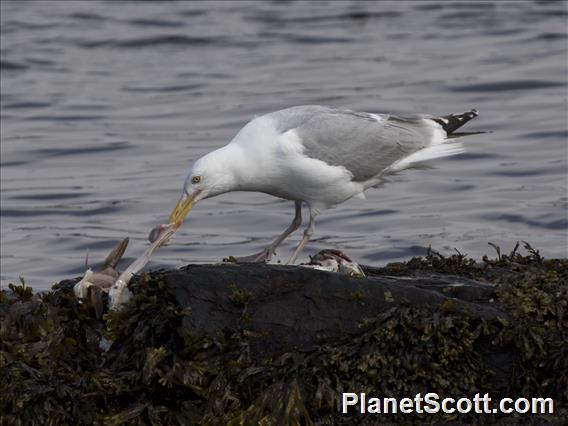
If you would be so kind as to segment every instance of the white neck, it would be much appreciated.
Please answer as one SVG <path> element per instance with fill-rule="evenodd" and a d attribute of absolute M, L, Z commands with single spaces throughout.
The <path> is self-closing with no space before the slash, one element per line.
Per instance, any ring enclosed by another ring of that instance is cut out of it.
<path fill-rule="evenodd" d="M 251 168 L 241 167 L 245 159 L 245 154 L 240 146 L 230 144 L 211 152 L 197 161 L 206 162 L 207 168 L 215 177 L 215 181 L 210 189 L 210 193 L 206 198 L 222 194 L 226 192 L 243 190 L 248 187 L 253 177 Z"/>

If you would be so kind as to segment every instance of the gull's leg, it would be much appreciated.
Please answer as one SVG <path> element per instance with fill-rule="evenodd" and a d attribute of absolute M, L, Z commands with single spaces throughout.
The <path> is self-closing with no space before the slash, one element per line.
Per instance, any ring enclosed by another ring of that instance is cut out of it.
<path fill-rule="evenodd" d="M 298 256 L 302 251 L 304 247 L 309 240 L 313 234 L 315 230 L 315 218 L 317 214 L 310 206 L 309 208 L 310 218 L 309 223 L 304 232 L 304 235 L 302 239 L 294 252 L 290 258 L 287 264 L 294 264 Z"/>
<path fill-rule="evenodd" d="M 295 215 L 293 220 L 289 227 L 266 248 L 260 252 L 249 256 L 241 257 L 231 257 L 230 260 L 239 263 L 257 263 L 270 261 L 275 252 L 276 248 L 292 233 L 299 228 L 302 222 L 301 207 L 301 201 L 295 201 Z"/>

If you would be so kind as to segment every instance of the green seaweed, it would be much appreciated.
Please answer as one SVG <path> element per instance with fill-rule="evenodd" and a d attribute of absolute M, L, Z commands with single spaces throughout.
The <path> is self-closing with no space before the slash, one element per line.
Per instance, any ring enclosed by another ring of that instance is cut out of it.
<path fill-rule="evenodd" d="M 236 305 L 245 308 L 247 307 L 252 297 L 252 293 L 246 289 L 239 288 L 234 284 L 232 284 L 228 287 L 231 289 L 231 293 L 229 297 L 232 302 Z"/>
<path fill-rule="evenodd" d="M 556 421 L 568 415 L 568 259 L 545 259 L 525 242 L 526 255 L 519 254 L 519 245 L 506 255 L 496 246 L 497 256 L 476 261 L 460 253 L 445 257 L 430 249 L 426 256 L 387 266 L 385 272 L 403 275 L 423 270 L 466 276 L 495 283 L 495 302 L 504 307 L 509 317 L 483 321 L 448 300 L 436 308 L 417 307 L 404 302 L 361 322 L 358 332 L 332 342 L 324 342 L 311 352 L 291 351 L 253 359 L 250 348 L 259 335 L 248 331 L 244 320 L 233 330 L 219 330 L 215 336 L 200 336 L 182 323 L 192 312 L 179 306 L 166 289 L 161 273 L 137 275 L 130 286 L 134 298 L 120 312 L 107 312 L 101 320 L 89 305 L 78 303 L 69 285 L 36 295 L 23 283 L 0 293 L 1 328 L 0 379 L 4 386 L 0 401 L 1 423 L 10 425 L 77 424 L 266 424 L 347 424 L 371 422 L 375 419 L 339 413 L 340 392 L 365 392 L 387 396 L 406 396 L 433 390 L 444 396 L 468 396 L 491 389 L 496 372 L 482 360 L 481 351 L 512 350 L 514 358 L 504 396 L 554 396 Z M 519 418 L 503 416 L 440 415 L 384 416 L 381 421 L 404 423 L 454 421 L 477 423 L 514 422 Z M 231 301 L 245 313 L 252 294 L 233 287 Z M 100 348 L 102 338 L 114 342 L 107 352 Z M 532 419 L 539 423 L 553 420 L 549 415 Z M 363 296 L 354 290 L 352 297 L 363 303 Z M 393 298 L 385 291 L 385 301 Z"/>

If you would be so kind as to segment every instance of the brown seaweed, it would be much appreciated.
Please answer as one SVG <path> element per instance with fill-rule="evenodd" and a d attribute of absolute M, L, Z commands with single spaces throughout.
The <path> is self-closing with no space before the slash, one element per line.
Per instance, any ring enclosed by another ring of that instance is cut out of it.
<path fill-rule="evenodd" d="M 231 287 L 231 303 L 242 312 L 242 320 L 231 329 L 220 329 L 213 335 L 203 335 L 188 327 L 184 320 L 196 314 L 189 308 L 181 306 L 167 289 L 163 272 L 135 276 L 129 286 L 134 298 L 120 311 L 107 312 L 101 320 L 88 303 L 78 304 L 71 288 L 73 283 L 62 283 L 52 291 L 35 295 L 24 285 L 13 285 L 0 293 L 1 328 L 0 377 L 4 387 L 0 400 L 1 424 L 269 424 L 370 424 L 377 419 L 354 415 L 341 416 L 338 401 L 342 391 L 368 392 L 388 396 L 406 396 L 430 390 L 445 396 L 470 396 L 481 390 L 508 396 L 543 396 L 555 399 L 555 416 L 525 416 L 533 422 L 561 422 L 568 414 L 568 259 L 545 259 L 526 243 L 526 255 L 519 253 L 519 247 L 504 255 L 499 248 L 496 258 L 485 257 L 479 262 L 459 253 L 446 257 L 430 249 L 426 256 L 380 268 L 365 268 L 365 274 L 380 273 L 402 277 L 428 271 L 474 278 L 495 284 L 494 303 L 504 309 L 508 317 L 485 319 L 460 308 L 450 299 L 436 307 L 420 306 L 409 303 L 390 303 L 391 307 L 361 322 L 358 331 L 335 340 L 322 342 L 313 351 L 289 350 L 253 357 L 251 347 L 261 337 L 247 328 L 247 311 L 252 295 L 237 286 Z M 382 422 L 406 423 L 456 421 L 468 423 L 517 423 L 519 416 L 415 415 L 381 417 Z M 485 353 L 499 349 L 506 350 L 514 356 L 511 366 L 489 365 Z M 507 381 L 495 384 L 496 368 L 506 368 Z M 107 353 L 99 349 L 101 338 L 115 341 Z M 365 303 L 365 296 L 355 288 L 350 291 L 357 303 Z"/>

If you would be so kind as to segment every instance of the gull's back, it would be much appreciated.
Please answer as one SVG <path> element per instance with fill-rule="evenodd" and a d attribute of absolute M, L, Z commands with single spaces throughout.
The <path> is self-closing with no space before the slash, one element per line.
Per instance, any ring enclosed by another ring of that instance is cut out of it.
<path fill-rule="evenodd" d="M 357 112 L 320 106 L 298 106 L 270 113 L 265 116 L 273 121 L 276 130 L 282 134 L 293 132 L 302 143 L 304 155 L 321 160 L 331 165 L 345 167 L 353 176 L 355 182 L 365 182 L 388 170 L 394 164 L 416 152 L 447 141 L 447 132 L 443 127 L 444 123 L 436 120 L 444 119 L 425 115 L 401 116 Z M 456 153 L 456 150 L 447 150 L 446 154 L 428 158 L 429 159 Z M 443 150 L 439 150 L 439 154 L 444 154 Z"/>

